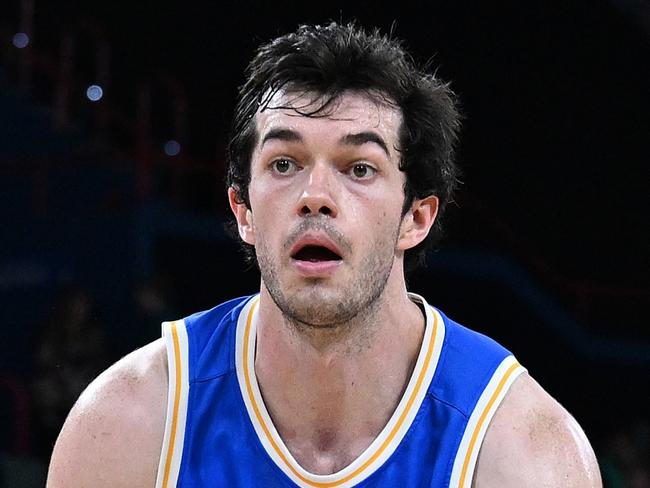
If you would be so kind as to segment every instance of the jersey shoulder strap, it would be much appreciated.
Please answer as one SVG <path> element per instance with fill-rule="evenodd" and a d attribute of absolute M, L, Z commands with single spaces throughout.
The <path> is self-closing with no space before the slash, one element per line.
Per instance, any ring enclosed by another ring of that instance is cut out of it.
<path fill-rule="evenodd" d="M 167 351 L 169 385 L 168 390 L 166 423 L 155 488 L 170 488 L 176 486 L 181 465 L 185 436 L 190 384 L 203 379 L 214 378 L 234 370 L 234 334 L 238 316 L 243 304 L 251 297 L 242 297 L 223 303 L 209 310 L 191 315 L 181 320 L 162 323 L 162 333 Z"/>
<path fill-rule="evenodd" d="M 434 379 L 429 391 L 438 400 L 452 406 L 463 414 L 467 419 L 454 460 L 449 486 L 456 488 L 470 488 L 479 451 L 491 420 L 509 389 L 519 375 L 526 371 L 509 351 L 495 341 L 484 335 L 469 329 L 453 321 L 441 313 L 445 322 L 446 333 L 439 373 Z"/>

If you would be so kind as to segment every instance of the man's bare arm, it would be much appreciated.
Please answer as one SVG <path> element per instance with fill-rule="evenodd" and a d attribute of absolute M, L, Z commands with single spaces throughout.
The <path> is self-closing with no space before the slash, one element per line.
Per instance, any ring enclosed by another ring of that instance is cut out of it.
<path fill-rule="evenodd" d="M 532 488 L 551 487 L 576 488 L 602 488 L 602 483 L 595 455 L 583 431 L 573 417 L 529 376 L 525 374 L 518 378 L 492 420 L 478 458 L 474 481 L 474 488 L 499 488 L 522 487 Z"/>
<path fill-rule="evenodd" d="M 159 340 L 128 355 L 99 376 L 80 397 L 71 411 L 56 443 L 49 468 L 47 488 L 116 488 L 140 486 L 154 486 L 162 444 L 166 412 L 167 382 L 166 360 L 164 344 Z"/>

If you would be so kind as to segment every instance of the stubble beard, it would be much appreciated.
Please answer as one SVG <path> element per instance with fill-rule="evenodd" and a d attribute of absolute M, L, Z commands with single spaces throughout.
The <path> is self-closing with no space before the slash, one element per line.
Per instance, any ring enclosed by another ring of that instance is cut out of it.
<path fill-rule="evenodd" d="M 362 317 L 368 319 L 376 308 L 388 281 L 393 266 L 395 247 L 398 237 L 398 231 L 392 236 L 375 240 L 372 247 L 359 263 L 349 282 L 334 290 L 324 284 L 324 279 L 312 279 L 298 290 L 293 290 L 288 293 L 282 284 L 278 273 L 279 267 L 263 240 L 258 240 L 256 247 L 257 258 L 263 282 L 271 297 L 287 321 L 299 329 L 330 329 L 344 326 Z"/>

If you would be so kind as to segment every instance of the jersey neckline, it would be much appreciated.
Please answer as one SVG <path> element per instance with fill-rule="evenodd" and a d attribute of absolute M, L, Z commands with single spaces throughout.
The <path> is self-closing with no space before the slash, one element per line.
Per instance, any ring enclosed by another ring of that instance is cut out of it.
<path fill-rule="evenodd" d="M 260 442 L 273 462 L 298 486 L 308 488 L 345 488 L 353 486 L 367 478 L 384 464 L 395 451 L 408 431 L 424 399 L 437 367 L 444 339 L 445 329 L 444 321 L 438 311 L 428 305 L 424 298 L 409 292 L 410 299 L 422 305 L 425 315 L 425 332 L 415 366 L 401 400 L 386 425 L 366 450 L 350 464 L 338 472 L 326 475 L 313 474 L 303 468 L 293 457 L 277 431 L 264 404 L 254 369 L 254 362 L 259 295 L 253 296 L 242 309 L 238 317 L 235 360 L 238 382 L 248 415 Z"/>

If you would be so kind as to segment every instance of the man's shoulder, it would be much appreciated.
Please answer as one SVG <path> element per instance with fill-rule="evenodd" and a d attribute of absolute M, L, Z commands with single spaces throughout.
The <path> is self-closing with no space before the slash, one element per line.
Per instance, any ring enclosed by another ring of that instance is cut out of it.
<path fill-rule="evenodd" d="M 475 488 L 498 486 L 506 488 L 523 486 L 532 487 L 562 486 L 567 487 L 602 487 L 595 455 L 584 433 L 574 418 L 527 374 L 522 374 L 514 383 L 491 422 L 479 454 L 474 481 Z"/>
<path fill-rule="evenodd" d="M 59 436 L 53 454 L 48 477 L 48 487 L 103 486 L 119 487 L 153 485 L 155 480 L 164 431 L 168 382 L 166 352 L 163 340 L 157 340 L 123 358 L 95 379 L 82 394 L 71 411 Z"/>

